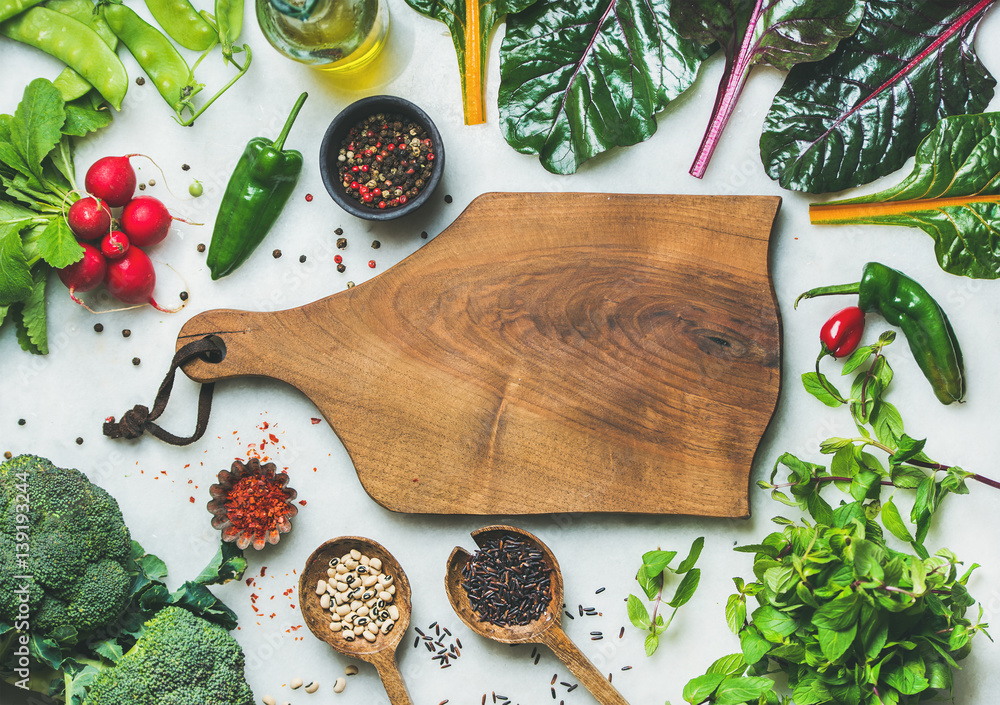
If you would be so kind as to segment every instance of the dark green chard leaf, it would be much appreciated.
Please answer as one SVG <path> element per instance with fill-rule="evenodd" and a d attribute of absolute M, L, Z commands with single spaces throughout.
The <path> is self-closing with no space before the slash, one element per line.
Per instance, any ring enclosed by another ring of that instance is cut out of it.
<path fill-rule="evenodd" d="M 464 116 L 467 125 L 485 123 L 484 97 L 486 56 L 493 29 L 504 15 L 521 11 L 531 5 L 536 0 L 406 0 L 407 4 L 420 13 L 445 23 L 451 33 L 458 60 L 461 76 Z"/>
<path fill-rule="evenodd" d="M 573 174 L 584 161 L 616 146 L 632 145 L 650 138 L 656 130 L 655 116 L 694 82 L 701 62 L 711 53 L 698 43 L 680 38 L 670 18 L 673 0 L 541 0 L 525 11 L 509 16 L 501 51 L 500 116 L 504 135 L 509 144 L 522 153 L 539 154 L 542 165 L 552 173 Z"/>
<path fill-rule="evenodd" d="M 722 77 L 712 115 L 690 173 L 702 179 L 723 131 L 734 111 L 751 69 L 755 64 L 766 64 L 785 71 L 802 62 L 816 62 L 830 55 L 841 40 L 855 33 L 864 13 L 865 0 L 727 0 L 689 0 L 674 3 L 670 15 L 682 35 L 706 45 L 714 40 L 725 50 L 726 67 Z"/>
<path fill-rule="evenodd" d="M 1000 113 L 947 117 L 920 143 L 913 172 L 898 185 L 872 195 L 810 206 L 810 220 L 815 224 L 863 224 L 900 225 L 921 228 L 934 239 L 936 256 L 941 267 L 949 273 L 976 278 L 994 279 L 1000 277 L 1000 250 L 995 246 L 1000 234 Z"/>
<path fill-rule="evenodd" d="M 820 63 L 800 65 L 791 71 L 766 117 L 760 150 L 767 173 L 785 188 L 818 193 L 838 191 L 873 181 L 902 167 L 921 141 L 942 117 L 983 111 L 988 106 L 996 83 L 972 49 L 975 30 L 993 0 L 869 0 L 867 12 L 856 35 L 842 42 L 834 54 Z"/>

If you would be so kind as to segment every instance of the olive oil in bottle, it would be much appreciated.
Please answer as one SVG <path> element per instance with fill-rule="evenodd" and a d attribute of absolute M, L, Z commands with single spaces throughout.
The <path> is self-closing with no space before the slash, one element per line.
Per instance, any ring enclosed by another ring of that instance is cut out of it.
<path fill-rule="evenodd" d="M 279 52 L 297 61 L 327 71 L 350 71 L 361 67 L 370 62 L 384 46 L 387 37 L 389 16 L 384 0 L 256 0 L 256 11 L 258 22 L 265 37 Z"/>

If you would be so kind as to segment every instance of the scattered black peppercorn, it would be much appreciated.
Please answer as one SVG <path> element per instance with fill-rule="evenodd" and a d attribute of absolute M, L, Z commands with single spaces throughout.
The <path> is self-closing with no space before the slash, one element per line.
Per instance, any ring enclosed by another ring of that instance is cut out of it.
<path fill-rule="evenodd" d="M 130 329 L 123 329 L 122 332 L 122 336 L 126 338 L 130 337 L 131 333 Z"/>
<path fill-rule="evenodd" d="M 453 202 L 453 199 L 451 195 L 445 195 L 444 198 L 445 203 L 449 204 Z"/>
<path fill-rule="evenodd" d="M 133 357 L 132 359 L 132 363 L 135 367 L 139 365 L 141 361 L 139 357 Z"/>
<path fill-rule="evenodd" d="M 140 86 L 144 85 L 145 83 L 145 78 L 141 76 L 140 76 L 135 79 L 135 83 Z"/>
<path fill-rule="evenodd" d="M 420 235 L 420 236 L 422 239 L 426 239 L 428 238 L 428 234 L 426 231 L 422 231 Z"/>
<path fill-rule="evenodd" d="M 93 328 L 95 332 L 99 333 L 103 332 L 104 328 L 103 324 L 101 323 L 96 323 Z"/>
<path fill-rule="evenodd" d="M 7 459 L 11 459 L 12 457 L 12 453 L 9 451 L 5 451 L 4 454 L 4 458 Z"/>
<path fill-rule="evenodd" d="M 276 258 L 280 258 L 282 254 L 280 249 L 275 249 L 272 253 L 273 258 L 278 259 Z"/>
<path fill-rule="evenodd" d="M 26 424 L 26 420 L 24 418 L 20 418 L 19 420 L 18 418 L 18 425 L 23 426 Z"/>
<path fill-rule="evenodd" d="M 299 258 L 299 262 L 302 263 L 306 262 L 308 260 L 307 259 L 306 255 L 301 255 Z"/>
<path fill-rule="evenodd" d="M 337 265 L 337 271 L 341 273 L 342 273 L 346 270 L 346 266 L 342 263 Z"/>
<path fill-rule="evenodd" d="M 156 183 L 155 179 L 149 179 L 148 181 L 148 185 L 151 186 L 151 187 L 156 185 Z M 445 198 L 449 198 L 451 197 L 447 197 Z"/>
<path fill-rule="evenodd" d="M 185 301 L 189 298 L 189 293 L 185 291 L 181 291 L 179 295 L 180 300 Z"/>
<path fill-rule="evenodd" d="M 343 230 L 341 227 L 337 227 L 334 231 L 335 234 L 339 236 L 342 235 L 343 235 Z"/>
<path fill-rule="evenodd" d="M 144 191 L 146 187 L 146 184 L 144 183 L 140 183 L 139 182 L 138 187 L 140 191 Z"/>
<path fill-rule="evenodd" d="M 347 241 L 346 238 L 338 238 L 336 245 L 337 245 L 338 249 L 345 249 L 347 245 Z"/>
<path fill-rule="evenodd" d="M 379 249 L 381 244 L 379 240 L 375 240 L 371 243 L 371 247 L 374 249 Z"/>
<path fill-rule="evenodd" d="M 181 168 L 183 171 L 187 171 L 191 169 L 190 165 L 186 164 L 182 164 Z"/>
<path fill-rule="evenodd" d="M 204 252 L 205 252 L 206 248 L 205 244 L 201 243 L 199 243 L 196 248 L 199 253 Z"/>
<path fill-rule="evenodd" d="M 84 443 L 84 439 L 81 437 L 77 437 L 75 442 L 76 442 L 77 445 L 81 445 Z"/>

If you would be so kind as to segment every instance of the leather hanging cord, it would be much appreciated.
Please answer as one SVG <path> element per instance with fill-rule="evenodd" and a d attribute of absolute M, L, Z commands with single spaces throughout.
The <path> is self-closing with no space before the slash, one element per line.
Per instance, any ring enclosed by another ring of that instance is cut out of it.
<path fill-rule="evenodd" d="M 180 446 L 191 444 L 201 438 L 205 432 L 210 414 L 214 387 L 214 383 L 202 384 L 199 396 L 196 429 L 191 436 L 183 437 L 172 434 L 155 423 L 165 409 L 169 399 L 177 369 L 187 362 L 199 357 L 216 363 L 225 356 L 225 346 L 217 336 L 207 336 L 187 344 L 175 353 L 168 372 L 158 390 L 152 410 L 143 405 L 137 405 L 123 414 L 120 421 L 115 421 L 114 417 L 110 417 L 103 425 L 103 434 L 110 438 L 137 438 L 147 432 L 159 439 L 170 444 Z"/>

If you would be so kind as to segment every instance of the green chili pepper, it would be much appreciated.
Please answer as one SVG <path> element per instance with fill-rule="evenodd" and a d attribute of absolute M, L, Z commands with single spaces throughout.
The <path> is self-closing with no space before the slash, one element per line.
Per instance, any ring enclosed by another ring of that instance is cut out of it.
<path fill-rule="evenodd" d="M 128 87 L 128 77 L 125 69 L 118 57 L 92 28 L 64 14 L 41 7 L 33 7 L 0 25 L 0 34 L 14 40 L 30 45 L 55 57 L 73 69 L 98 91 L 116 110 L 120 109 Z"/>
<path fill-rule="evenodd" d="M 171 38 L 183 47 L 195 51 L 204 51 L 214 46 L 217 41 L 217 33 L 215 29 L 192 5 L 188 0 L 145 0 L 146 6 L 159 25 Z"/>
<path fill-rule="evenodd" d="M 253 138 L 248 143 L 228 183 L 216 220 L 207 258 L 212 279 L 216 280 L 230 273 L 242 265 L 267 234 L 283 209 L 296 184 L 304 162 L 301 153 L 294 150 L 282 150 L 285 140 L 308 94 L 303 92 L 299 97 L 278 137 L 274 142 L 262 137 Z"/>
<path fill-rule="evenodd" d="M 921 285 L 901 272 L 876 262 L 869 262 L 864 267 L 861 282 L 850 284 L 816 288 L 802 294 L 797 300 L 819 296 L 839 294 L 859 294 L 858 307 L 867 312 L 878 312 L 891 324 L 901 328 L 918 365 L 930 383 L 938 399 L 945 404 L 963 400 L 966 390 L 962 352 L 950 322 L 942 308 Z"/>

